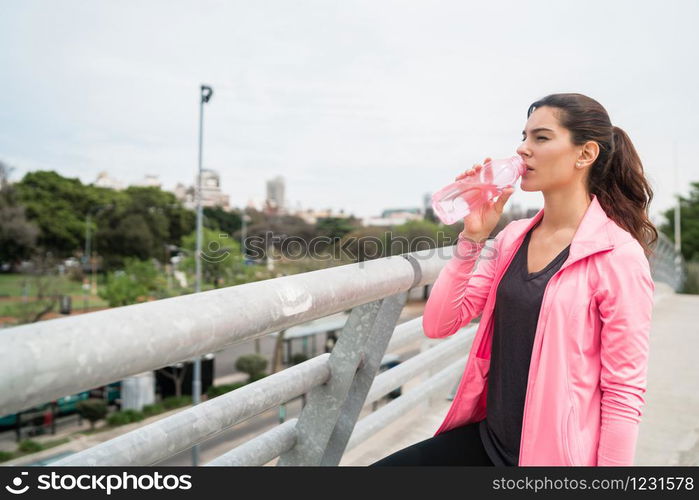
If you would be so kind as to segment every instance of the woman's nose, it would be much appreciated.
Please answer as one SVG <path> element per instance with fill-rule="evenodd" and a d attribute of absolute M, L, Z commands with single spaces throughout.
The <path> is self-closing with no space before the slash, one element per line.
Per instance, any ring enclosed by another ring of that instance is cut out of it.
<path fill-rule="evenodd" d="M 516 152 L 518 154 L 523 158 L 528 156 L 529 154 L 527 147 L 526 149 L 523 142 L 517 149 Z"/>

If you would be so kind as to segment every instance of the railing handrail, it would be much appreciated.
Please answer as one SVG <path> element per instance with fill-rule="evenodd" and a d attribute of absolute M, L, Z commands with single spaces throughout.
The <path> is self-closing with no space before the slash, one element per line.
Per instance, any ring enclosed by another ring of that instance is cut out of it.
<path fill-rule="evenodd" d="M 4 329 L 0 334 L 0 351 L 4 354 L 0 370 L 0 414 L 10 414 L 39 404 L 223 349 L 231 345 L 351 308 L 433 282 L 452 254 L 454 247 L 443 247 L 336 267 L 139 304 Z"/>

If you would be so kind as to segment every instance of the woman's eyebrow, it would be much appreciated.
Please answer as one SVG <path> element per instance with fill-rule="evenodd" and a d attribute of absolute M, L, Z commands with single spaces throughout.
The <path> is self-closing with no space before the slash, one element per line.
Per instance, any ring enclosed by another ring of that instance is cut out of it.
<path fill-rule="evenodd" d="M 546 128 L 541 127 L 539 128 L 538 128 L 531 130 L 531 133 L 536 133 L 542 131 L 554 132 L 553 130 Z M 522 134 L 522 135 L 526 135 L 526 133 L 523 129 Z"/>

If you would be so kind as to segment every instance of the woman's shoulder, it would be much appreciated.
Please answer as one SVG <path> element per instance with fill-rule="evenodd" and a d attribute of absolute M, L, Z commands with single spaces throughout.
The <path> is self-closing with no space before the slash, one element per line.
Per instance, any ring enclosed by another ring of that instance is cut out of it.
<path fill-rule="evenodd" d="M 623 276 L 627 279 L 632 279 L 631 276 L 643 276 L 646 281 L 652 281 L 652 273 L 649 259 L 646 255 L 643 247 L 629 232 L 610 221 L 607 227 L 613 242 L 613 246 L 610 251 L 602 253 L 598 261 L 599 265 L 597 266 L 604 276 L 611 279 L 615 276 Z"/>
<path fill-rule="evenodd" d="M 634 237 L 629 231 L 620 226 L 610 218 L 605 226 L 613 247 L 609 256 L 615 259 L 629 258 L 647 260 L 643 247 Z"/>

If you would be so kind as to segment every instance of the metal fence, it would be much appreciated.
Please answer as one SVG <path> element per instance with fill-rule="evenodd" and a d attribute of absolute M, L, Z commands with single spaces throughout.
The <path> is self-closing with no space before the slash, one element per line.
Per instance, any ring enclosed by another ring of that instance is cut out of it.
<path fill-rule="evenodd" d="M 322 270 L 7 329 L 0 333 L 0 350 L 3 354 L 0 377 L 0 414 L 13 413 L 44 402 L 200 356 L 298 324 L 350 309 L 350 314 L 331 353 L 324 354 L 60 460 L 52 465 L 152 465 L 199 444 L 236 424 L 305 394 L 306 402 L 298 416 L 242 444 L 204 465 L 263 465 L 279 456 L 277 465 L 338 465 L 343 453 L 370 438 L 408 410 L 451 388 L 461 375 L 476 326 L 466 328 L 395 367 L 377 375 L 383 355 L 424 338 L 421 317 L 396 326 L 410 290 L 433 283 L 455 249 L 444 247 Z M 673 273 L 674 254 L 662 245 L 652 260 L 654 279 L 677 283 Z M 415 377 L 433 372 L 414 388 L 359 420 L 361 410 Z"/>
<path fill-rule="evenodd" d="M 658 233 L 658 239 L 653 248 L 653 253 L 649 259 L 652 275 L 654 280 L 666 283 L 672 287 L 675 292 L 680 292 L 682 289 L 687 276 L 687 266 L 683 259 L 681 254 L 676 252 L 674 248 L 674 244 L 664 233 Z"/>

